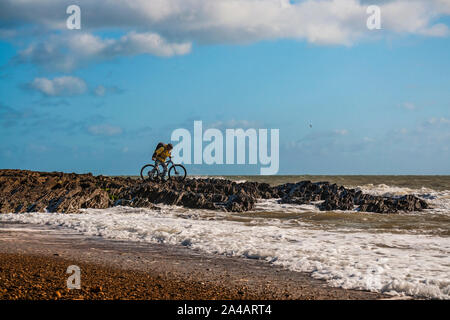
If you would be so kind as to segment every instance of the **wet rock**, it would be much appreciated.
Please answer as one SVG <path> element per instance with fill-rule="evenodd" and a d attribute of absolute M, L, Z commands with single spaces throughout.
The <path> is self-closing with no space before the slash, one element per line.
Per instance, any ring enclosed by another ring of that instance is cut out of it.
<path fill-rule="evenodd" d="M 117 187 L 110 189 L 108 187 L 111 183 L 121 187 L 133 185 L 134 181 L 131 178 L 95 177 L 90 174 L 67 174 L 59 172 L 38 172 L 22 170 L 0 170 L 0 212 L 43 212 L 47 211 L 52 212 L 64 212 L 68 213 L 77 212 L 83 208 L 107 208 L 112 206 L 115 202 L 114 195 L 119 191 Z"/>
<path fill-rule="evenodd" d="M 77 212 L 85 208 L 107 208 L 115 206 L 125 206 L 157 209 L 159 204 L 176 205 L 193 208 L 242 212 L 252 210 L 258 199 L 279 199 L 280 203 L 300 205 L 305 204 L 314 204 L 322 211 L 341 210 L 353 210 L 382 213 L 419 211 L 429 207 L 426 202 L 412 195 L 389 198 L 365 194 L 358 190 L 350 189 L 325 182 L 302 181 L 297 183 L 288 183 L 273 187 L 266 183 L 249 182 L 239 183 L 224 179 L 187 179 L 183 181 L 152 182 L 120 177 L 93 176 L 92 174 L 81 174 L 54 172 L 38 172 L 22 170 L 0 170 L 0 212 L 59 212 L 68 213 Z"/>
<path fill-rule="evenodd" d="M 298 204 L 315 204 L 321 211 L 345 210 L 347 211 L 352 210 L 381 213 L 395 213 L 401 211 L 407 212 L 418 211 L 428 208 L 428 204 L 424 201 L 412 195 L 408 195 L 400 197 L 384 197 L 365 194 L 360 190 L 350 189 L 325 182 L 321 182 L 313 183 L 309 181 L 303 181 L 295 184 L 290 183 L 278 186 L 278 194 L 282 194 L 279 203 Z"/>

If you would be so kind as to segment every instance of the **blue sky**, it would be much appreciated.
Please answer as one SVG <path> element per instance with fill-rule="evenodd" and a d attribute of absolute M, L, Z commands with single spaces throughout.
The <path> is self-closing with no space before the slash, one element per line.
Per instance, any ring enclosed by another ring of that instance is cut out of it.
<path fill-rule="evenodd" d="M 355 6 L 355 15 L 335 18 L 327 12 L 332 30 L 324 29 L 320 22 L 328 4 L 336 14 L 336 1 L 320 1 L 324 6 L 314 19 L 304 22 L 307 28 L 295 20 L 280 24 L 281 34 L 274 32 L 272 18 L 279 9 L 270 7 L 276 0 L 250 1 L 234 1 L 246 14 L 246 24 L 229 18 L 220 10 L 206 14 L 201 1 L 193 1 L 178 8 L 177 16 L 187 12 L 204 12 L 197 17 L 199 25 L 166 14 L 167 8 L 152 7 L 147 16 L 139 17 L 123 11 L 118 0 L 117 8 L 105 7 L 104 13 L 95 17 L 93 3 L 78 0 L 82 14 L 82 30 L 66 30 L 64 26 L 66 17 L 64 1 L 44 10 L 48 2 L 32 1 L 23 9 L 13 2 L 0 0 L 0 90 L 0 167 L 48 171 L 91 172 L 98 174 L 137 174 L 141 166 L 148 161 L 157 142 L 169 140 L 172 131 L 178 128 L 193 129 L 193 120 L 202 120 L 205 126 L 219 128 L 276 128 L 280 130 L 280 174 L 450 174 L 450 41 L 448 32 L 450 4 L 445 1 L 415 1 L 414 8 L 405 7 L 404 1 L 385 1 L 381 3 L 383 30 L 368 31 L 354 23 L 360 8 L 365 8 L 365 1 L 343 0 L 348 6 Z M 258 165 L 189 165 L 189 172 L 196 174 L 259 174 Z M 299 1 L 286 8 L 302 17 L 316 1 Z M 394 14 L 396 6 L 409 9 L 410 25 L 397 24 Z M 264 12 L 273 10 L 273 15 L 251 15 L 264 1 L 269 3 Z M 223 23 L 210 26 L 219 13 L 224 14 Z M 40 9 L 44 12 L 36 17 L 24 13 Z M 249 3 L 256 6 L 249 12 L 245 11 Z"/>

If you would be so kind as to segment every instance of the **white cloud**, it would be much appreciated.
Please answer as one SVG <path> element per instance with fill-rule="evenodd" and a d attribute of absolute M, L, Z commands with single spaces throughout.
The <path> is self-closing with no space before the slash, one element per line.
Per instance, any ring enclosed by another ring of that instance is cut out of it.
<path fill-rule="evenodd" d="M 450 32 L 448 27 L 444 24 L 437 24 L 427 28 L 426 28 L 420 31 L 420 34 L 427 36 L 438 37 L 444 37 L 448 36 Z"/>
<path fill-rule="evenodd" d="M 94 94 L 98 96 L 104 96 L 106 93 L 106 88 L 102 85 L 97 86 L 94 90 Z"/>
<path fill-rule="evenodd" d="M 113 136 L 122 134 L 123 131 L 121 127 L 109 125 L 110 124 L 101 124 L 97 125 L 92 125 L 87 128 L 88 132 L 93 135 L 100 136 Z"/>
<path fill-rule="evenodd" d="M 115 86 L 107 86 L 99 85 L 93 90 L 93 94 L 97 96 L 102 97 L 108 94 L 119 94 L 123 92 L 123 90 Z"/>
<path fill-rule="evenodd" d="M 407 102 L 403 103 L 402 107 L 408 110 L 415 110 L 417 108 L 416 105 L 410 102 Z"/>
<path fill-rule="evenodd" d="M 67 96 L 81 94 L 85 92 L 87 88 L 86 83 L 81 79 L 76 77 L 66 76 L 51 79 L 43 78 L 35 78 L 29 85 L 30 88 L 38 91 L 47 96 Z"/>
<path fill-rule="evenodd" d="M 436 118 L 435 117 L 428 119 L 425 123 L 426 125 L 437 126 L 444 125 L 442 126 L 449 125 L 450 125 L 450 120 L 446 118 L 442 117 L 440 118 Z"/>
<path fill-rule="evenodd" d="M 399 153 L 401 149 L 416 152 L 418 155 L 435 153 L 440 154 L 443 150 L 442 146 L 450 145 L 450 119 L 443 117 L 433 117 L 421 122 L 410 128 L 403 128 L 390 131 L 387 136 L 379 140 L 380 144 L 387 148 L 394 149 Z"/>
<path fill-rule="evenodd" d="M 182 55 L 191 51 L 191 43 L 170 43 L 155 33 L 144 33 L 140 34 L 131 32 L 118 39 L 103 39 L 88 33 L 78 33 L 78 32 L 52 36 L 41 42 L 32 44 L 27 48 L 19 53 L 15 60 L 17 62 L 25 62 L 37 64 L 45 66 L 50 69 L 68 71 L 91 62 L 105 60 L 120 56 L 130 56 L 142 54 L 148 54 L 167 57 L 175 55 Z"/>
<path fill-rule="evenodd" d="M 183 55 L 191 51 L 191 43 L 170 43 L 156 33 L 141 33 L 131 32 L 119 39 L 119 41 L 110 43 L 107 49 L 111 55 L 126 55 L 149 54 L 166 57 L 177 55 Z"/>
<path fill-rule="evenodd" d="M 418 32 L 432 26 L 432 19 L 440 15 L 450 14 L 450 5 L 448 0 L 375 0 L 371 1 L 353 0 L 307 0 L 291 2 L 287 0 L 131 0 L 85 0 L 79 1 L 84 29 L 118 28 L 127 28 L 153 31 L 171 38 L 182 38 L 199 41 L 216 42 L 232 41 L 243 42 L 272 38 L 305 38 L 311 41 L 336 42 L 335 36 L 345 42 L 361 32 L 366 32 L 367 5 L 378 4 L 381 8 L 382 16 L 387 28 L 400 32 Z M 6 22 L 26 22 L 39 24 L 51 29 L 65 29 L 65 4 L 58 0 L 4 0 L 0 6 L 0 19 Z"/>
<path fill-rule="evenodd" d="M 339 129 L 341 130 L 336 130 L 334 131 L 336 135 L 341 136 L 347 135 L 348 134 L 348 130 L 344 129 Z"/>
<path fill-rule="evenodd" d="M 440 37 L 449 35 L 449 31 L 447 26 L 443 24 L 433 24 L 433 20 L 442 15 L 446 15 L 450 14 L 448 0 L 444 1 L 438 0 L 394 0 L 396 1 L 391 1 L 381 6 L 382 12 L 383 27 L 396 32 L 403 33 L 418 34 L 428 36 L 435 36 Z"/>
<path fill-rule="evenodd" d="M 241 120 L 232 119 L 230 120 L 221 120 L 213 122 L 209 124 L 208 123 L 204 124 L 205 129 L 206 128 L 213 128 L 221 130 L 232 129 L 239 129 L 237 128 L 247 129 L 252 128 L 257 129 L 261 127 L 261 123 L 260 125 L 257 121 Z"/>
<path fill-rule="evenodd" d="M 57 60 L 53 65 L 58 69 L 68 70 L 88 62 L 121 56 L 131 56 L 141 54 L 148 54 L 165 57 L 190 53 L 192 43 L 208 44 L 213 43 L 250 43 L 262 40 L 291 39 L 302 40 L 317 44 L 334 45 L 351 45 L 363 38 L 379 37 L 391 33 L 442 37 L 449 35 L 448 26 L 442 23 L 434 23 L 442 16 L 450 15 L 450 0 L 304 0 L 300 1 L 278 0 L 125 0 L 88 0 L 80 1 L 82 25 L 82 32 L 74 31 L 61 33 L 65 28 L 65 4 L 59 0 L 3 0 L 0 4 L 0 20 L 5 31 L 18 24 L 39 25 L 45 34 L 52 30 L 57 30 L 60 34 L 33 45 L 21 53 L 19 61 L 51 65 L 45 57 L 49 55 Z M 381 9 L 382 30 L 369 31 L 366 26 L 368 15 L 366 11 L 367 5 L 378 4 Z M 129 32 L 119 39 L 103 39 L 92 34 L 96 31 L 109 29 Z"/>

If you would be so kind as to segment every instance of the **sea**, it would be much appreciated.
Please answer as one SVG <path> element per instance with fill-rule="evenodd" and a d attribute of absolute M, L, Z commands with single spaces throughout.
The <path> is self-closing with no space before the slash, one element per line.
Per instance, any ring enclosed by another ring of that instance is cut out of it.
<path fill-rule="evenodd" d="M 15 222 L 33 225 L 44 225 L 54 228 L 66 228 L 81 234 L 125 241 L 134 241 L 146 243 L 163 243 L 187 247 L 204 253 L 252 259 L 300 272 L 308 272 L 313 278 L 325 280 L 329 286 L 385 293 L 392 296 L 419 299 L 450 299 L 450 176 L 222 176 L 217 178 L 233 180 L 237 182 L 252 181 L 265 182 L 272 185 L 307 180 L 314 182 L 327 181 L 375 195 L 394 196 L 412 194 L 427 201 L 431 207 L 421 212 L 389 214 L 370 213 L 353 211 L 319 211 L 315 205 L 299 205 L 279 204 L 276 199 L 258 201 L 253 211 L 238 213 L 184 208 L 177 206 L 161 205 L 159 210 L 116 206 L 109 209 L 84 209 L 78 214 L 46 213 L 0 214 L 0 222 Z M 203 179 L 204 175 L 189 178 Z"/>

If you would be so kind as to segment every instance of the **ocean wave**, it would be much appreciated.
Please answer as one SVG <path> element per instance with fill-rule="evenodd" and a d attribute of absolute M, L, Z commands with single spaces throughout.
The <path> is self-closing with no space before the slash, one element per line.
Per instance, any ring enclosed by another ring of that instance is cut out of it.
<path fill-rule="evenodd" d="M 205 210 L 186 210 L 185 208 L 165 206 L 160 210 L 140 209 L 121 207 L 107 209 L 87 209 L 81 214 L 33 213 L 0 215 L 0 221 L 12 221 L 35 224 L 41 224 L 72 229 L 84 234 L 112 239 L 146 242 L 159 242 L 185 246 L 209 253 L 264 260 L 270 263 L 283 266 L 291 270 L 311 273 L 312 277 L 325 280 L 332 286 L 381 292 L 393 295 L 409 295 L 420 298 L 450 299 L 448 274 L 450 274 L 450 237 L 388 233 L 378 234 L 361 231 L 346 232 L 337 230 L 324 230 L 312 228 L 308 223 L 288 224 L 278 219 L 263 219 L 247 217 L 241 221 L 232 219 L 232 215 L 225 213 L 209 212 Z"/>
<path fill-rule="evenodd" d="M 400 196 L 410 194 L 414 195 L 422 199 L 427 201 L 432 207 L 424 212 L 428 213 L 432 213 L 445 214 L 450 215 L 450 190 L 445 190 L 439 191 L 429 188 L 423 187 L 419 189 L 415 189 L 404 187 L 391 186 L 384 184 L 368 184 L 360 186 L 356 188 L 365 193 L 374 195 L 390 197 Z"/>

